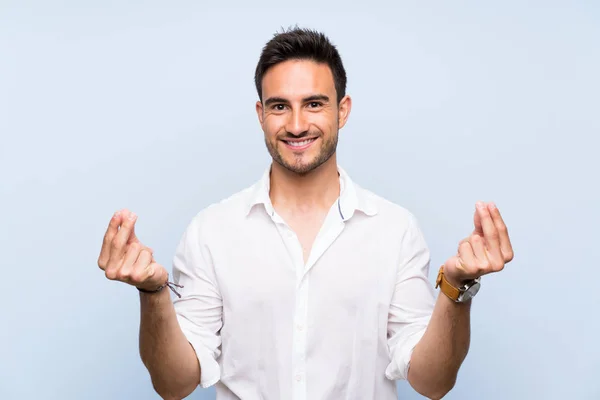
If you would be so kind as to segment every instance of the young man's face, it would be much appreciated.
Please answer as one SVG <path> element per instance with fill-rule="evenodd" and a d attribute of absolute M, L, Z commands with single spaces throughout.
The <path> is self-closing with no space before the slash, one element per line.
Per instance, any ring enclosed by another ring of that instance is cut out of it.
<path fill-rule="evenodd" d="M 339 129 L 343 127 L 348 117 L 351 105 L 351 99 L 346 95 L 338 105 L 332 72 L 328 65 L 306 60 L 288 60 L 272 67 L 264 74 L 262 82 L 262 94 L 263 102 L 257 102 L 256 109 L 265 137 L 266 146 L 274 161 L 291 171 L 300 174 L 306 174 L 326 162 L 336 151 Z"/>

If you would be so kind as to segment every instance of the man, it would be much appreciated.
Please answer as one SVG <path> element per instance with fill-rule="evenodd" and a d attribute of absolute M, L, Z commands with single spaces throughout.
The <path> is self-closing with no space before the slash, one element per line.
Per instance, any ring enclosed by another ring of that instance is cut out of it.
<path fill-rule="evenodd" d="M 476 205 L 473 233 L 459 243 L 457 252 L 440 269 L 436 285 L 443 294 L 436 297 L 428 280 L 430 254 L 415 217 L 408 211 L 356 185 L 336 161 L 337 132 L 345 125 L 351 111 L 351 98 L 345 94 L 346 76 L 338 51 L 323 34 L 298 28 L 275 35 L 264 48 L 254 75 L 258 94 L 256 110 L 273 163 L 256 184 L 197 213 L 185 231 L 174 256 L 172 284 L 164 267 L 153 261 L 152 250 L 140 243 L 134 232 L 136 216 L 125 209 L 115 214 L 108 227 L 98 262 L 108 278 L 128 283 L 140 289 L 141 312 L 140 353 L 156 390 L 164 399 L 182 399 L 199 386 L 216 385 L 217 399 L 397 399 L 395 379 L 407 379 L 414 389 L 429 398 L 440 399 L 452 388 L 469 346 L 470 304 L 482 275 L 500 271 L 514 256 L 505 225 L 494 203 Z M 172 302 L 167 286 L 180 296 Z"/>

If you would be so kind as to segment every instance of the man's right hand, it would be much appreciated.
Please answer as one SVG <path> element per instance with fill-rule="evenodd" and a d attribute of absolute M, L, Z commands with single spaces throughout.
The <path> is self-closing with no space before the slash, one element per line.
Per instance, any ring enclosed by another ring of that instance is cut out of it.
<path fill-rule="evenodd" d="M 102 246 L 97 265 L 104 271 L 107 279 L 121 281 L 137 287 L 141 289 L 154 290 L 166 283 L 168 279 L 168 274 L 165 268 L 154 260 L 152 250 L 141 243 L 135 233 L 135 224 L 137 217 L 134 213 L 126 209 L 114 213 L 104 237 Z"/>

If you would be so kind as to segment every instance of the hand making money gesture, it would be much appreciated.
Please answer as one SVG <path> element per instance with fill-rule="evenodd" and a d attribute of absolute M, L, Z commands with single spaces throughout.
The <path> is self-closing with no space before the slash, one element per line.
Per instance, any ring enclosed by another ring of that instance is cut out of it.
<path fill-rule="evenodd" d="M 152 249 L 142 244 L 135 234 L 135 224 L 137 217 L 134 213 L 126 209 L 116 212 L 112 217 L 104 237 L 102 246 L 97 265 L 104 271 L 107 278 L 113 280 L 122 281 L 143 290 L 155 290 L 167 282 L 168 274 L 165 268 L 154 260 Z"/>
<path fill-rule="evenodd" d="M 458 254 L 448 259 L 443 267 L 445 277 L 453 286 L 458 287 L 464 282 L 481 277 L 483 275 L 501 271 L 507 263 L 513 259 L 514 254 L 506 226 L 497 207 L 492 203 L 477 202 L 474 217 L 474 230 L 471 235 L 459 242 Z"/>

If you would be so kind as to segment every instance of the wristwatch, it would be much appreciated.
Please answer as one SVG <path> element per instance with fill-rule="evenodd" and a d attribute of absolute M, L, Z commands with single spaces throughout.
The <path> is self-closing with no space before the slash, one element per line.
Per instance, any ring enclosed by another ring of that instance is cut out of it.
<path fill-rule="evenodd" d="M 480 288 L 480 277 L 466 282 L 457 288 L 450 284 L 446 279 L 443 272 L 443 264 L 440 268 L 436 281 L 436 288 L 440 288 L 441 292 L 443 293 L 452 300 L 458 303 L 466 302 L 473 298 L 478 292 Z"/>

